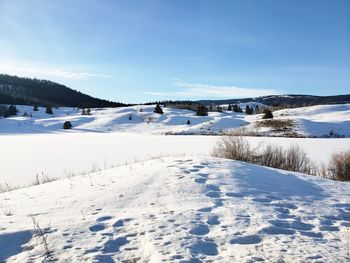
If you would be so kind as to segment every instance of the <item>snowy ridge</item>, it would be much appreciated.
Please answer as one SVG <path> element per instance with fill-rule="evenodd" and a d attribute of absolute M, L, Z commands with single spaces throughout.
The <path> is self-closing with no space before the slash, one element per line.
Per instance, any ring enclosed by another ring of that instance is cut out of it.
<path fill-rule="evenodd" d="M 309 176 L 232 161 L 214 158 L 187 157 L 181 158 L 165 158 L 107 170 L 93 174 L 65 179 L 42 185 L 1 194 L 0 210 L 11 210 L 12 215 L 0 217 L 0 247 L 7 247 L 0 251 L 0 258 L 9 262 L 19 262 L 38 261 L 42 258 L 40 252 L 40 243 L 33 234 L 33 225 L 29 214 L 33 215 L 43 228 L 47 227 L 46 234 L 52 250 L 52 258 L 62 262 L 119 262 L 135 260 L 154 262 L 255 262 L 259 261 L 276 262 L 280 260 L 287 262 L 345 262 L 350 260 L 346 253 L 345 229 L 350 227 L 350 184 L 337 182 Z"/>

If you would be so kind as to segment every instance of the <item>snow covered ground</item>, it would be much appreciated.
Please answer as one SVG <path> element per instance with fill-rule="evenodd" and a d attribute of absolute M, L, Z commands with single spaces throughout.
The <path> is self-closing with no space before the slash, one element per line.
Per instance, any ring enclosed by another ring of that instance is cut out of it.
<path fill-rule="evenodd" d="M 284 134 L 269 128 L 260 128 L 256 125 L 261 121 L 262 115 L 247 115 L 243 113 L 238 113 L 226 111 L 222 112 L 209 112 L 209 116 L 196 116 L 194 111 L 167 108 L 163 108 L 165 114 L 161 115 L 153 112 L 154 105 L 148 106 L 138 106 L 119 108 L 93 109 L 91 115 L 81 115 L 81 110 L 69 108 L 65 108 L 53 109 L 54 115 L 45 114 L 45 108 L 39 108 L 39 111 L 34 112 L 32 106 L 18 106 L 19 111 L 18 116 L 5 119 L 0 119 L 0 134 L 57 133 L 92 132 L 123 132 L 143 134 L 190 134 L 194 135 L 207 134 L 213 134 L 217 135 L 244 127 L 253 132 L 262 132 L 266 136 L 274 136 Z M 274 112 L 275 120 L 292 120 L 293 124 L 292 130 L 294 134 L 307 137 L 324 137 L 328 136 L 333 137 L 341 136 L 350 137 L 350 104 L 345 104 L 341 105 L 321 105 L 302 108 L 290 109 L 281 110 Z M 69 121 L 73 124 L 73 129 L 68 131 L 62 129 L 64 121 Z M 33 117 L 27 116 L 22 116 L 25 112 Z M 242 110 L 247 104 L 241 104 Z M 258 107 L 262 108 L 263 104 Z M 189 120 L 190 124 L 186 124 Z"/>
<path fill-rule="evenodd" d="M 48 248 L 52 253 L 50 259 L 60 262 L 264 262 L 349 262 L 347 237 L 350 227 L 350 184 L 232 161 L 208 157 L 181 156 L 164 158 L 115 168 L 93 174 L 64 179 L 50 183 L 0 194 L 0 211 L 4 212 L 0 217 L 0 259 L 10 262 L 39 262 L 43 259 L 45 239 Z M 33 226 L 33 217 L 43 231 L 42 235 Z"/>
<path fill-rule="evenodd" d="M 51 178 L 56 177 L 66 177 L 67 175 L 88 172 L 92 170 L 108 168 L 112 166 L 144 160 L 160 156 L 180 156 L 185 154 L 209 156 L 220 136 L 171 136 L 123 133 L 57 133 L 51 134 L 5 135 L 0 135 L 0 168 L 0 184 L 9 183 L 14 186 L 29 184 L 33 182 L 37 173 L 42 180 L 42 174 Z M 338 151 L 350 149 L 350 138 L 334 138 L 328 139 L 302 138 L 246 137 L 253 146 L 261 146 L 272 143 L 287 147 L 297 144 L 316 162 L 327 162 L 331 154 Z"/>

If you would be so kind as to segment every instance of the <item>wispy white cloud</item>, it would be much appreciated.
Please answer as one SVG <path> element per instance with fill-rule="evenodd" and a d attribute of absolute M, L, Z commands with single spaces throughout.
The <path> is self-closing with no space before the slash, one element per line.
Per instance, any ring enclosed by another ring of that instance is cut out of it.
<path fill-rule="evenodd" d="M 31 66 L 21 66 L 8 64 L 2 65 L 0 63 L 0 72 L 15 75 L 31 77 L 39 77 L 44 78 L 53 77 L 82 80 L 92 78 L 113 78 L 113 76 L 88 72 L 84 72 L 74 71 L 58 68 L 41 67 Z"/>
<path fill-rule="evenodd" d="M 270 95 L 275 95 L 282 94 L 278 91 L 273 89 L 246 88 L 242 87 L 230 86 L 222 86 L 205 84 L 182 82 L 179 81 L 174 83 L 176 87 L 180 88 L 180 90 L 169 92 L 160 92 L 152 91 L 144 92 L 144 94 L 148 95 L 164 97 L 185 97 L 192 98 L 190 97 L 199 98 L 235 98 L 254 97 Z"/>

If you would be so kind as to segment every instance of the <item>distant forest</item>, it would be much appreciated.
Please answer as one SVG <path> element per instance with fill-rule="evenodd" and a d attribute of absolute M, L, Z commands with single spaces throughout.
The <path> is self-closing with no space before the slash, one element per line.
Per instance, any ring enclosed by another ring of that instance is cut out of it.
<path fill-rule="evenodd" d="M 129 106 L 126 104 L 95 98 L 57 83 L 51 81 L 38 79 L 26 78 L 8 75 L 6 74 L 0 74 L 0 104 L 9 104 L 32 105 L 45 106 L 49 105 L 57 107 L 61 106 L 87 108 L 110 107 L 114 107 Z"/>

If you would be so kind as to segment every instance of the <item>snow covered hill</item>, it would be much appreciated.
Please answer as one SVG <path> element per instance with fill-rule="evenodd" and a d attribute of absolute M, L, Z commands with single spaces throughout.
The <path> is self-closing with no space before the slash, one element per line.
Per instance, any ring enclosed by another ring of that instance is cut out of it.
<path fill-rule="evenodd" d="M 289 136 L 287 135 L 306 137 L 350 137 L 350 103 L 342 105 L 323 105 L 292 109 L 285 109 L 274 112 L 275 120 L 290 120 L 291 126 L 286 130 L 275 130 L 270 127 L 258 127 L 262 122 L 262 115 L 249 115 L 224 110 L 223 112 L 209 112 L 209 116 L 196 116 L 195 112 L 187 110 L 164 108 L 164 115 L 153 113 L 154 106 L 137 106 L 118 108 L 92 109 L 92 115 L 81 115 L 81 110 L 69 108 L 53 109 L 54 115 L 45 114 L 45 108 L 39 108 L 38 112 L 33 111 L 33 106 L 16 106 L 19 110 L 18 116 L 0 120 L 0 134 L 54 133 L 89 132 L 128 132 L 146 134 L 218 135 L 235 130 L 243 130 L 251 135 L 257 134 L 267 136 Z M 64 121 L 70 121 L 74 129 L 68 131 L 62 129 Z M 242 109 L 247 105 L 255 106 L 256 102 L 241 104 Z M 31 116 L 23 116 L 24 112 Z"/>
<path fill-rule="evenodd" d="M 0 194 L 0 211 L 4 211 L 0 218 L 0 259 L 10 262 L 39 262 L 47 251 L 51 251 L 50 258 L 62 262 L 278 262 L 348 262 L 350 258 L 347 254 L 350 223 L 350 184 L 232 161 L 214 158 L 207 158 L 186 156 L 182 158 L 169 157 L 120 167 L 82 176 L 68 178 L 42 185 Z"/>

